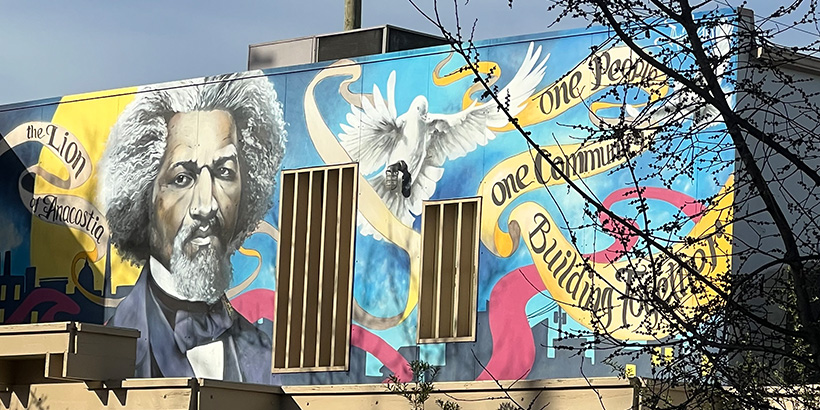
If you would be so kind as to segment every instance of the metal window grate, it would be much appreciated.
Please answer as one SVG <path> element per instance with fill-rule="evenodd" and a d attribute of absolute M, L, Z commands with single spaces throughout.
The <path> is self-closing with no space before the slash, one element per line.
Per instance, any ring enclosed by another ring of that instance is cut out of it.
<path fill-rule="evenodd" d="M 280 235 L 276 284 L 277 289 L 274 327 L 272 372 L 344 370 L 348 369 L 351 310 L 351 300 L 356 201 L 358 191 L 357 164 L 350 165 L 283 171 L 280 201 Z"/>
<path fill-rule="evenodd" d="M 418 338 L 419 342 L 469 341 L 475 339 L 475 316 L 478 252 L 478 234 L 480 207 L 480 198 L 465 199 L 430 202 L 425 203 L 422 216 L 422 244 Z"/>

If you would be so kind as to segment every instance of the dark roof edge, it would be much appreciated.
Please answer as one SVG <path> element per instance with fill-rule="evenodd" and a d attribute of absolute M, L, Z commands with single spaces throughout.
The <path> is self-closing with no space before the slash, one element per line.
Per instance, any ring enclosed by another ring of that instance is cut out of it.
<path fill-rule="evenodd" d="M 770 46 L 760 46 L 755 51 L 755 57 L 759 59 L 782 68 L 787 68 L 813 75 L 820 75 L 820 58 L 802 53 L 793 48 L 774 45 Z"/>

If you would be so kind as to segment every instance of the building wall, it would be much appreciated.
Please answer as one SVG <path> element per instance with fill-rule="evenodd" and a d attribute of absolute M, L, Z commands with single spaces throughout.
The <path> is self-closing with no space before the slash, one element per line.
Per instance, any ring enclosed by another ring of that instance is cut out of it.
<path fill-rule="evenodd" d="M 817 169 L 820 163 L 813 152 L 812 136 L 817 126 L 816 110 L 812 107 L 819 103 L 817 77 L 820 72 L 820 66 L 817 59 L 803 55 L 796 55 L 783 47 L 759 48 L 750 66 L 769 65 L 772 70 L 747 69 L 742 71 L 746 81 L 761 85 L 756 95 L 751 92 L 742 98 L 742 104 L 738 109 L 749 114 L 757 128 L 771 136 L 776 143 L 787 148 L 789 153 L 807 165 L 809 169 Z M 800 172 L 792 172 L 794 164 L 750 134 L 746 141 L 758 161 L 763 177 L 768 181 L 773 194 L 792 228 L 802 255 L 812 255 L 818 252 L 812 211 L 817 205 L 817 199 L 813 191 L 813 184 L 804 182 L 805 176 Z M 736 225 L 747 238 L 750 234 L 759 239 L 752 243 L 735 243 L 736 249 L 740 252 L 750 249 L 759 249 L 743 265 L 736 263 L 741 273 L 752 272 L 759 267 L 771 263 L 773 259 L 782 257 L 782 242 L 769 214 L 757 212 L 766 206 L 756 192 L 745 184 L 738 191 L 739 202 L 738 215 L 745 215 Z"/>
<path fill-rule="evenodd" d="M 142 161 L 153 143 L 133 136 L 149 124 L 166 133 L 176 110 L 208 112 L 195 91 L 219 83 L 237 83 L 241 89 L 272 87 L 276 94 L 259 104 L 271 119 L 262 147 L 237 142 L 242 195 L 223 200 L 215 192 L 233 174 L 216 165 L 211 128 L 193 126 L 194 142 L 186 147 L 199 159 L 185 171 L 210 180 L 217 214 L 238 208 L 237 227 L 212 234 L 224 244 L 212 267 L 228 260 L 233 274 L 226 293 L 233 309 L 244 317 L 244 335 L 253 334 L 258 355 L 237 355 L 239 363 L 271 363 L 270 347 L 277 304 L 276 271 L 279 254 L 282 171 L 357 162 L 359 168 L 351 299 L 343 307 L 351 310 L 345 343 L 347 371 L 274 372 L 268 383 L 291 385 L 381 382 L 394 373 L 407 380 L 410 360 L 421 360 L 440 367 L 439 380 L 531 379 L 612 375 L 612 367 L 601 362 L 607 352 L 591 344 L 596 326 L 603 326 L 617 338 L 674 337 L 645 328 L 655 320 L 640 304 L 622 304 L 618 297 L 632 277 L 616 254 L 620 241 L 588 225 L 586 201 L 559 180 L 559 172 L 537 158 L 520 136 L 483 97 L 459 59 L 443 47 L 338 62 L 105 91 L 0 107 L 0 131 L 11 148 L 0 155 L 2 171 L 0 220 L 4 294 L 0 294 L 0 322 L 9 323 L 68 320 L 115 324 L 137 321 L 150 328 L 164 323 L 139 310 L 148 305 L 137 280 L 146 272 L 146 257 L 162 252 L 154 225 L 178 227 L 187 219 L 158 216 L 157 179 L 151 165 L 165 161 L 165 145 Z M 504 97 L 508 84 L 521 127 L 591 194 L 628 219 L 638 214 L 625 195 L 631 176 L 620 164 L 618 141 L 578 144 L 586 134 L 582 127 L 598 126 L 591 113 L 615 123 L 621 113 L 612 90 L 618 83 L 655 79 L 657 85 L 633 96 L 636 107 L 648 101 L 653 90 L 670 93 L 665 79 L 626 49 L 606 43 L 607 33 L 591 30 L 488 41 L 480 44 L 481 73 L 493 73 Z M 478 197 L 481 201 L 471 335 L 457 342 L 419 343 L 417 336 L 422 250 L 421 206 L 427 201 Z M 650 219 L 658 224 L 692 210 L 684 206 L 718 194 L 732 185 L 731 166 L 716 174 L 677 178 L 671 186 L 663 186 L 658 178 L 646 180 Z M 718 221 L 730 219 L 722 202 L 686 224 L 676 239 L 710 233 Z M 701 266 L 703 275 L 724 274 L 730 244 L 718 241 L 709 248 L 675 249 L 718 261 Z M 409 195 L 386 188 L 383 173 L 401 160 L 407 164 Z M 163 365 L 156 339 L 142 341 L 153 353 L 139 350 L 150 374 Z M 139 104 L 162 94 L 185 93 L 174 102 L 139 110 Z M 275 168 L 273 181 L 258 181 L 255 161 Z M 165 207 L 184 214 L 196 207 L 191 196 Z M 655 158 L 647 153 L 636 158 L 637 171 L 648 173 Z M 640 373 L 650 371 L 650 356 L 635 359 Z M 164 180 L 173 189 L 187 189 L 190 180 Z M 586 257 L 599 276 L 586 275 L 580 263 Z M 668 271 L 670 289 L 687 278 Z M 578 305 L 596 306 L 600 322 Z M 557 347 L 587 347 L 580 355 Z M 599 46 L 594 63 L 587 59 L 592 46 Z M 255 203 L 259 219 L 244 210 Z M 250 159 L 254 152 L 267 152 L 265 158 Z M 138 159 L 137 166 L 123 168 L 129 159 Z M 247 137 L 237 123 L 238 142 Z M 625 80 L 621 67 L 634 66 Z M 252 181 L 263 186 L 249 195 Z M 117 146 L 125 150 L 121 156 L 110 154 Z M 591 100 L 614 104 L 590 106 Z M 726 161 L 719 152 L 712 160 Z"/>

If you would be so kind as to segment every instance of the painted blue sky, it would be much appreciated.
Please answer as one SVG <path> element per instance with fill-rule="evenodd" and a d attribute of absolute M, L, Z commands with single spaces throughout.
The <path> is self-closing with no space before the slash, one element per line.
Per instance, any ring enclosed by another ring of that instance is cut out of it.
<path fill-rule="evenodd" d="M 129 1 L 75 0 L 69 1 L 35 0 L 18 1 L 0 0 L 0 105 L 10 103 L 77 93 L 246 70 L 248 44 L 342 31 L 344 0 L 237 0 L 232 2 L 207 0 L 153 0 Z M 549 2 L 542 0 L 516 0 L 512 10 L 507 7 L 507 0 L 474 0 L 465 5 L 463 0 L 457 0 L 460 5 L 462 27 L 469 27 L 477 17 L 476 39 L 486 39 L 585 26 L 581 21 L 566 21 L 555 27 L 548 27 L 555 14 L 546 12 Z M 362 26 L 366 27 L 390 24 L 415 30 L 434 33 L 436 28 L 420 15 L 407 0 L 364 0 Z M 760 15 L 779 6 L 776 0 L 750 0 L 747 5 Z M 793 31 L 778 39 L 780 43 L 792 45 L 806 35 Z M 452 2 L 441 1 L 441 14 L 452 25 Z M 728 7 L 740 5 L 738 0 L 715 2 L 714 7 Z M 419 5 L 431 11 L 433 0 L 416 0 Z M 781 18 L 780 23 L 788 24 L 793 19 Z"/>

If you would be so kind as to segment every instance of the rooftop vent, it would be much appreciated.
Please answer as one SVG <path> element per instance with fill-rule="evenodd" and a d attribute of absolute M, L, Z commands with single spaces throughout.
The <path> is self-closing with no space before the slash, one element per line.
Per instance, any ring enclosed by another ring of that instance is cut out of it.
<path fill-rule="evenodd" d="M 248 70 L 281 67 L 385 53 L 426 47 L 447 44 L 446 40 L 440 37 L 388 25 L 382 26 L 307 37 L 250 45 L 248 57 Z"/>

